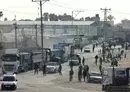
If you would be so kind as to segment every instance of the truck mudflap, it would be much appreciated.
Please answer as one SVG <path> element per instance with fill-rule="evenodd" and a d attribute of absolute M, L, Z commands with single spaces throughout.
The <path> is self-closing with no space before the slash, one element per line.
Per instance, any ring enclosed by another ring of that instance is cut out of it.
<path fill-rule="evenodd" d="M 130 86 L 107 86 L 105 92 L 130 92 Z"/>

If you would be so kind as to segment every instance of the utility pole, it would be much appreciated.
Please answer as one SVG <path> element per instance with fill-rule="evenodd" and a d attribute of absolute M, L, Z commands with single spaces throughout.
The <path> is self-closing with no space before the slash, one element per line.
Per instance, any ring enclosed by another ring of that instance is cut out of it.
<path fill-rule="evenodd" d="M 46 1 L 50 1 L 48 0 L 32 0 L 32 2 L 40 2 L 40 10 L 41 22 L 41 48 L 42 58 L 42 62 L 41 62 L 43 66 L 46 62 L 44 62 L 44 54 L 43 50 L 44 52 L 43 43 L 43 30 L 44 32 L 43 25 L 43 21 L 42 10 L 42 6 Z M 44 2 L 43 3 L 43 1 L 44 1 Z"/>
<path fill-rule="evenodd" d="M 74 29 L 74 24 L 73 26 L 74 19 L 80 12 L 84 12 L 80 10 L 78 11 L 72 11 L 72 21 L 71 19 L 72 23 L 72 32 Z M 79 40 L 80 39 L 78 30 L 78 26 L 76 26 L 77 30 L 76 28 L 76 36 L 78 37 L 75 37 Z M 77 12 L 77 15 L 76 13 L 74 17 L 74 13 L 76 12 Z M 79 43 L 81 42 L 77 42 Z M 74 39 L 75 39 L 75 38 L 74 37 Z M 78 44 L 78 45 L 79 45 L 80 44 Z"/>
<path fill-rule="evenodd" d="M 37 35 L 37 23 L 35 26 L 36 31 L 35 32 L 36 36 L 35 41 L 36 39 L 36 46 L 38 46 Z"/>
<path fill-rule="evenodd" d="M 111 8 L 107 9 L 107 8 L 102 9 L 104 8 L 99 9 L 102 10 L 104 13 L 104 22 L 107 22 L 107 14 L 110 10 L 111 12 Z"/>
<path fill-rule="evenodd" d="M 104 17 L 103 30 L 103 36 L 104 40 L 102 48 L 103 50 L 102 49 L 103 59 L 104 63 L 105 61 L 105 47 L 104 43 L 106 39 L 105 27 L 107 22 L 107 14 L 111 9 L 112 8 L 107 9 L 107 8 L 102 9 L 104 8 L 100 8 L 100 11 L 101 9 L 104 13 Z"/>
<path fill-rule="evenodd" d="M 14 22 L 13 26 L 14 24 L 15 34 L 15 48 L 17 48 L 17 26 L 16 15 L 14 17 L 15 24 Z"/>

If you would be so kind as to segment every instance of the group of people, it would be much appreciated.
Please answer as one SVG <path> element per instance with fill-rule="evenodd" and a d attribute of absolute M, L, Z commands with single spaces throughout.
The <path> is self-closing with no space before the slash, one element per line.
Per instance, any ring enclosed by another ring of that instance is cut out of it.
<path fill-rule="evenodd" d="M 96 67 L 99 59 L 99 70 L 101 74 L 102 72 L 102 66 L 103 58 L 98 56 L 97 54 L 95 57 L 95 63 Z"/>
<path fill-rule="evenodd" d="M 85 65 L 85 58 L 83 56 L 82 63 L 82 65 L 80 60 L 80 64 L 78 70 L 78 81 L 82 81 L 82 77 L 83 78 L 85 82 L 86 80 L 89 76 L 89 66 L 87 65 Z M 73 79 L 74 71 L 73 70 L 73 66 L 70 66 L 69 77 L 69 81 L 72 81 Z"/>

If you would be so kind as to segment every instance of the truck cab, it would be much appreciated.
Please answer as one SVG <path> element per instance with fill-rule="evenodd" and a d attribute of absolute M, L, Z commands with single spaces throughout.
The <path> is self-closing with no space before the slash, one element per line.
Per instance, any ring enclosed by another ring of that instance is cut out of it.
<path fill-rule="evenodd" d="M 129 72 L 130 74 L 130 68 L 129 67 L 125 68 L 121 67 L 111 67 L 103 69 L 102 76 L 102 90 L 106 90 L 108 88 L 106 87 L 113 86 L 127 86 L 129 83 L 129 77 L 130 79 L 129 75 L 130 76 Z"/>

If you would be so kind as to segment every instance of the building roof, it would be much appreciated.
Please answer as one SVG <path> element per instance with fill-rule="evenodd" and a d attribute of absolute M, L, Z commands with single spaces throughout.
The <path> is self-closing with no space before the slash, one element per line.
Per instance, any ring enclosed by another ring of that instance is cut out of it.
<path fill-rule="evenodd" d="M 14 25 L 12 24 L 17 23 L 17 25 L 37 25 L 35 24 L 40 25 L 41 22 L 39 21 L 2 21 L 1 20 L 0 25 Z M 43 21 L 43 24 L 46 25 L 72 25 L 72 21 Z M 94 21 L 73 21 L 73 25 L 90 25 L 94 23 Z"/>

